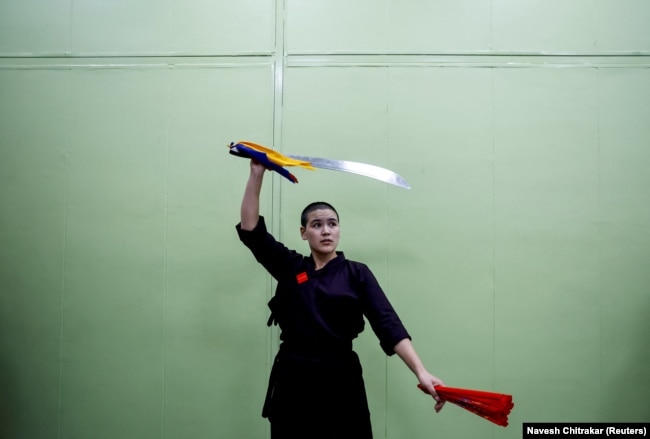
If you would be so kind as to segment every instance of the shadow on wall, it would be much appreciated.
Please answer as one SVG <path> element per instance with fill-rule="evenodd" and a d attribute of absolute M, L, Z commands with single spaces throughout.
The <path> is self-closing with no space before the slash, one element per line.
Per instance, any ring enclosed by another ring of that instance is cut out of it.
<path fill-rule="evenodd" d="M 7 367 L 4 359 L 0 357 L 0 438 L 7 438 L 14 437 L 15 432 L 13 428 L 13 423 L 16 418 L 16 414 L 11 411 L 16 406 L 15 401 L 12 403 L 14 393 L 11 387 L 11 383 L 15 382 L 12 377 Z"/>
<path fill-rule="evenodd" d="M 608 421 L 617 422 L 648 422 L 650 414 L 650 321 L 647 317 L 650 313 L 650 293 L 645 298 L 646 303 L 637 309 L 647 311 L 636 314 L 638 321 L 637 330 L 628 329 L 625 334 L 628 338 L 629 346 L 623 350 L 616 350 L 622 354 L 620 358 L 607 358 L 602 361 L 609 365 L 609 376 L 612 381 L 603 383 L 602 406 L 603 417 Z"/>

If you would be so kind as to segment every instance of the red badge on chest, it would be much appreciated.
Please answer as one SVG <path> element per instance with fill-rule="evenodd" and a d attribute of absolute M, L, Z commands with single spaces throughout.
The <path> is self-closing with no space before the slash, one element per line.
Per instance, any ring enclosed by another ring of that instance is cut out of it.
<path fill-rule="evenodd" d="M 307 273 L 305 272 L 303 272 L 296 275 L 296 279 L 298 284 L 301 284 L 307 281 L 308 279 Z"/>

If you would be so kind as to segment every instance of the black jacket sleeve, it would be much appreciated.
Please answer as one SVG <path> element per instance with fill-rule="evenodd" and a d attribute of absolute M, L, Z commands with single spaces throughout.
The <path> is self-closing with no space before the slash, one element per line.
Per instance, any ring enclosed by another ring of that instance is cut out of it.
<path fill-rule="evenodd" d="M 412 339 L 385 294 L 374 275 L 366 265 L 359 263 L 354 263 L 358 285 L 361 291 L 361 295 L 363 312 L 380 342 L 380 345 L 386 354 L 390 356 L 394 354 L 394 347 L 397 343 L 406 338 Z"/>
<path fill-rule="evenodd" d="M 240 240 L 249 248 L 258 262 L 279 282 L 284 277 L 293 273 L 292 267 L 296 265 L 302 260 L 303 256 L 296 252 L 289 249 L 275 239 L 267 230 L 265 223 L 264 217 L 260 215 L 258 223 L 253 230 L 249 231 L 241 229 L 241 223 L 237 224 L 236 227 Z"/>

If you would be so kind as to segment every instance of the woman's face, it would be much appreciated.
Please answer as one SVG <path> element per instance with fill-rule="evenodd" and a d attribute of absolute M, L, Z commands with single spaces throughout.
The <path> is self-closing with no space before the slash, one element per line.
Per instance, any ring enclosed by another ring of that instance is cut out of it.
<path fill-rule="evenodd" d="M 336 213 L 330 209 L 318 209 L 309 213 L 306 226 L 301 228 L 301 235 L 303 240 L 307 240 L 312 251 L 321 255 L 328 255 L 335 252 L 339 242 L 340 231 L 338 219 Z"/>

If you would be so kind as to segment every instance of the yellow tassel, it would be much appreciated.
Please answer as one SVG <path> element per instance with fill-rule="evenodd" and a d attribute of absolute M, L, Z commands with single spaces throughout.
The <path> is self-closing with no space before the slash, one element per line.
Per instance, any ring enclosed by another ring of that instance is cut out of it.
<path fill-rule="evenodd" d="M 280 153 L 279 152 L 255 143 L 246 141 L 237 142 L 266 154 L 268 159 L 274 163 L 280 166 L 298 166 L 307 169 L 312 170 L 317 169 L 313 167 L 310 162 L 298 160 L 288 157 Z"/>

